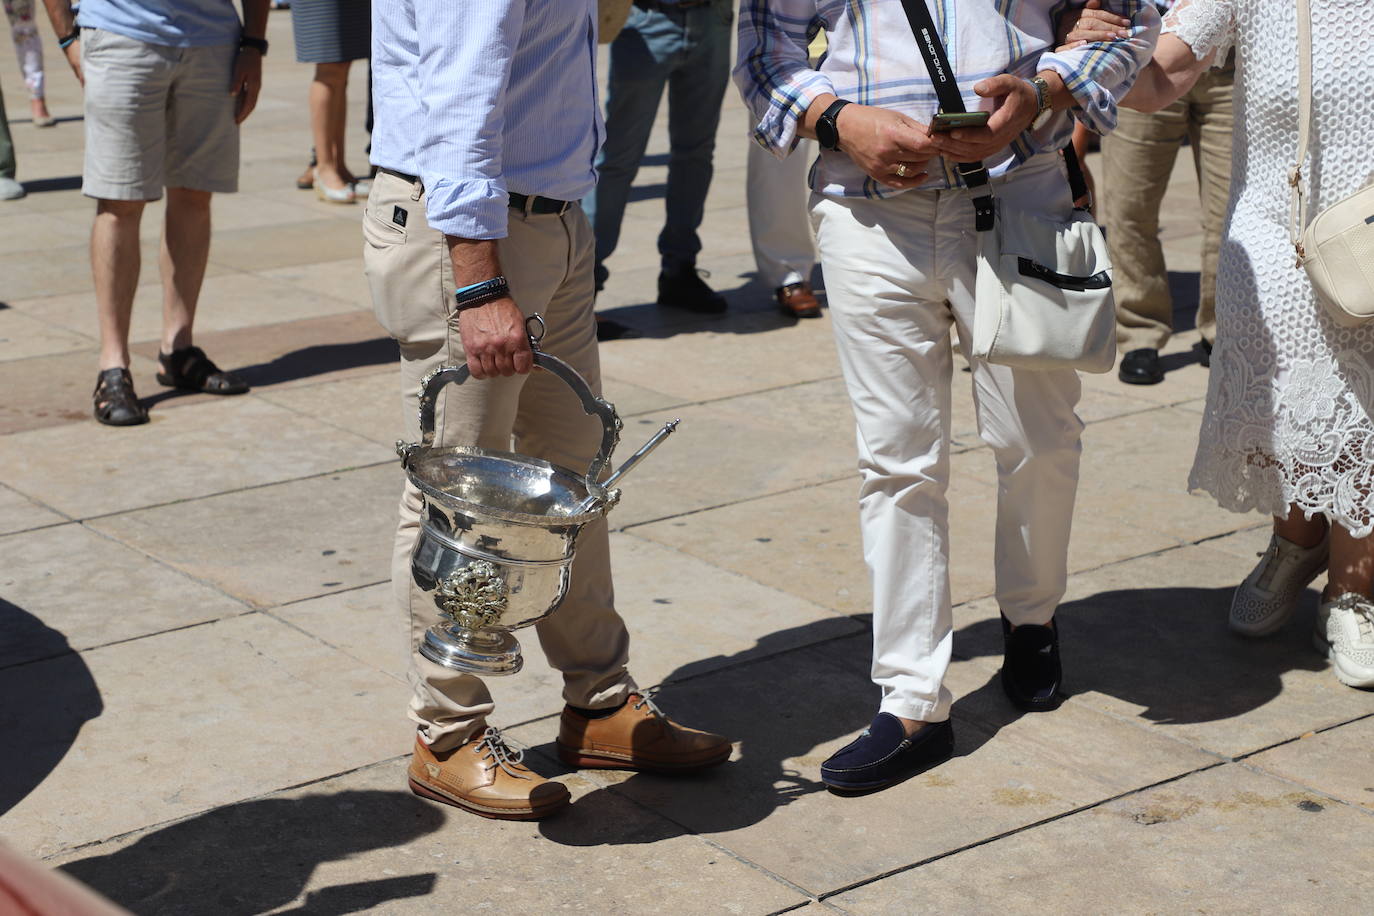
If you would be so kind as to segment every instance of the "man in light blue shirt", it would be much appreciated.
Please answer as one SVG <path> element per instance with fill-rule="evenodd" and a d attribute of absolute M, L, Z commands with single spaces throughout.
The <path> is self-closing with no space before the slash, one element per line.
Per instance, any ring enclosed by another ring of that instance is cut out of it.
<path fill-rule="evenodd" d="M 577 201 L 591 193 L 596 180 L 593 164 L 602 136 L 595 86 L 596 4 L 593 0 L 489 0 L 481 4 L 457 4 L 449 0 L 373 0 L 374 179 L 364 218 L 364 261 L 378 320 L 399 343 L 407 441 L 419 442 L 418 393 L 423 379 L 439 366 L 466 363 L 474 380 L 442 389 L 436 409 L 436 444 L 511 449 L 570 468 L 586 468 L 600 447 L 601 430 L 556 376 L 533 371 L 526 321 L 538 312 L 546 329 L 540 348 L 573 366 L 599 395 L 600 377 L 593 308 L 593 242 L 591 228 Z M 567 594 L 557 611 L 538 625 L 539 640 L 552 666 L 564 672 L 564 701 L 558 738 L 559 755 L 569 766 L 688 771 L 719 763 L 730 755 L 728 740 L 673 724 L 639 693 L 627 671 L 628 633 L 614 606 L 606 522 L 587 524 L 579 535 Z M 527 819 L 545 816 L 568 804 L 567 789 L 532 772 L 486 721 L 494 703 L 480 678 L 445 667 L 412 650 L 410 716 L 418 728 L 409 786 L 419 795 L 490 817 Z M 411 620 L 412 642 L 439 619 L 432 597 L 412 585 L 411 554 L 419 536 L 422 501 L 409 482 L 402 496 L 392 569 L 393 597 Z"/>

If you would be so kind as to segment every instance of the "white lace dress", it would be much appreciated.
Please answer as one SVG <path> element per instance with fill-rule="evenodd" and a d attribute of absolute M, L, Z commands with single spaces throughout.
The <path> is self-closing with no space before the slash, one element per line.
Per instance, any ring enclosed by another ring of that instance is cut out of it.
<path fill-rule="evenodd" d="M 1343 329 L 1326 317 L 1295 257 L 1288 230 L 1290 196 L 1287 175 L 1297 151 L 1298 61 L 1295 4 L 1290 0 L 1180 0 L 1166 19 L 1165 32 L 1175 32 L 1200 59 L 1215 50 L 1219 61 L 1233 43 L 1236 51 L 1233 175 L 1227 226 L 1220 252 L 1216 301 L 1217 333 L 1205 414 L 1189 487 L 1211 493 L 1224 508 L 1284 516 L 1292 503 L 1309 515 L 1322 513 L 1362 538 L 1374 528 L 1374 327 Z M 1374 181 L 1374 7 L 1368 0 L 1311 0 L 1313 27 L 1313 130 L 1307 175 L 1310 215 Z"/>

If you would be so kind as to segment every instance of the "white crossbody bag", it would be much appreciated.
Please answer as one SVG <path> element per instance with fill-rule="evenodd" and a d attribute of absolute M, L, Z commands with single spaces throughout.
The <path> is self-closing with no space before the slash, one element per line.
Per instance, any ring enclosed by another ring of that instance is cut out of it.
<path fill-rule="evenodd" d="M 1299 66 L 1299 137 L 1296 163 L 1290 174 L 1291 196 L 1290 233 L 1297 255 L 1297 264 L 1306 270 L 1317 297 L 1334 321 L 1345 327 L 1359 326 L 1374 318 L 1374 185 L 1368 186 L 1319 213 L 1308 223 L 1302 172 L 1309 145 L 1313 88 L 1310 0 L 1298 0 L 1297 7 Z"/>
<path fill-rule="evenodd" d="M 1110 261 L 1104 235 L 1088 212 L 1076 207 L 1066 222 L 1021 210 L 994 199 L 988 174 L 981 162 L 958 164 L 957 169 L 974 196 L 975 224 L 979 240 L 972 355 L 995 364 L 1034 370 L 1074 369 L 1092 373 L 1110 372 L 1116 357 L 1115 312 Z M 965 111 L 937 30 L 924 0 L 901 0 L 944 113 Z M 1088 191 L 1071 145 L 1063 151 L 1074 201 L 1086 196 Z"/>

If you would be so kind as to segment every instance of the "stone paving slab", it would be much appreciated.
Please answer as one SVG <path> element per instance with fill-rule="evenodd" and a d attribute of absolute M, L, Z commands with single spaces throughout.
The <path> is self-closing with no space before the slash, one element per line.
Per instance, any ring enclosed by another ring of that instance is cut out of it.
<path fill-rule="evenodd" d="M 549 841 L 534 824 L 488 821 L 417 801 L 405 791 L 403 760 L 205 814 L 60 858 L 61 868 L 142 916 L 196 912 L 374 912 L 390 914 L 433 913 L 437 908 L 481 912 L 586 912 L 618 915 L 665 911 L 687 914 L 745 914 L 774 912 L 806 902 L 805 896 L 703 839 L 680 834 L 653 844 L 623 847 L 613 856 L 601 856 L 586 848 L 608 834 L 633 837 L 658 833 L 660 818 L 625 799 L 598 798 L 598 816 L 578 822 L 566 842 Z M 595 792 L 593 784 L 570 778 L 575 797 Z M 240 842 L 246 836 L 277 838 L 270 844 Z"/>
<path fill-rule="evenodd" d="M 1142 780 L 1169 778 L 1210 763 L 1216 758 L 1097 713 L 1048 740 L 1024 741 L 1016 729 L 1001 729 L 1013 717 L 1003 713 L 999 725 L 964 713 L 964 699 L 955 705 L 956 758 L 936 770 L 880 794 L 845 799 L 825 792 L 817 780 L 819 762 L 848 740 L 872 717 L 873 689 L 867 678 L 868 636 L 859 634 L 676 685 L 662 697 L 669 713 L 742 740 L 732 762 L 691 782 L 654 776 L 607 773 L 581 774 L 604 784 L 603 792 L 578 800 L 577 808 L 593 808 L 606 795 L 624 795 L 817 895 L 896 867 L 1100 800 Z M 961 699 L 1001 690 L 976 665 L 956 661 L 947 682 Z M 544 821 L 540 830 L 557 841 L 576 828 L 577 818 Z M 1110 764 L 1124 742 L 1139 748 L 1132 767 Z M 647 838 L 605 838 L 612 845 L 646 842 Z M 514 731 L 523 740 L 537 731 L 528 725 Z M 535 749 L 551 754 L 546 743 Z"/>
<path fill-rule="evenodd" d="M 43 781 L 5 814 L 6 839 L 28 855 L 43 856 L 396 756 L 409 749 L 408 723 L 395 715 L 397 683 L 277 621 L 255 614 L 129 641 L 71 656 L 0 670 L 0 692 L 34 705 L 7 707 L 5 715 L 21 717 L 26 765 L 14 758 L 21 748 L 9 743 L 4 751 L 8 787 L 31 771 Z M 45 755 L 61 759 L 50 772 L 35 767 Z M 69 670 L 80 664 L 86 673 L 79 679 Z"/>
<path fill-rule="evenodd" d="M 0 643 L 0 668 L 49 656 L 67 648 L 81 650 L 244 613 L 247 606 L 82 525 L 69 523 L 1 537 L 0 593 L 5 637 Z M 45 636 L 59 630 L 64 639 L 55 644 Z M 37 628 L 45 637 L 31 641 L 26 637 Z M 10 625 L 26 617 L 35 627 Z"/>
<path fill-rule="evenodd" d="M 377 444 L 246 395 L 237 404 L 226 398 L 189 410 L 155 410 L 146 426 L 119 429 L 87 423 L 29 431 L 0 438 L 0 459 L 8 486 L 74 517 L 85 518 L 178 501 L 386 460 L 388 451 Z"/>
<path fill-rule="evenodd" d="M 951 912 L 1050 912 L 1070 914 L 1216 912 L 1356 913 L 1367 910 L 1367 871 L 1354 864 L 1374 856 L 1374 834 L 1368 814 L 1272 778 L 1232 765 L 1213 769 L 957 854 L 834 897 L 831 903 L 854 915 Z"/>
<path fill-rule="evenodd" d="M 68 331 L 32 317 L 10 305 L 0 311 L 0 359 L 14 360 L 68 353 L 74 351 L 88 351 L 92 342 L 88 337 Z"/>
<path fill-rule="evenodd" d="M 252 606 L 262 608 L 375 583 L 387 577 L 401 481 L 398 463 L 386 463 L 227 493 L 219 496 L 113 515 L 90 522 L 92 528 L 148 554 Z"/>
<path fill-rule="evenodd" d="M 1374 738 L 1374 712 L 1364 718 L 1344 725 L 1314 733 L 1306 733 L 1298 739 L 1246 759 L 1249 765 L 1286 780 L 1313 788 L 1349 804 L 1374 812 Z"/>
<path fill-rule="evenodd" d="M 1059 610 L 1068 701 L 1148 724 L 1152 729 L 1220 755 L 1234 757 L 1262 749 L 1314 729 L 1332 726 L 1374 713 L 1374 693 L 1349 689 L 1337 682 L 1325 659 L 1311 648 L 1310 618 L 1297 620 L 1272 637 L 1251 641 L 1231 633 L 1225 625 L 1233 583 L 1241 580 L 1253 563 L 1202 545 L 1171 550 L 1076 575 Z M 1001 640 L 993 603 L 987 599 L 955 609 L 955 653 L 985 659 L 990 670 L 1000 662 Z"/>
<path fill-rule="evenodd" d="M 5 486 L 0 485 L 0 535 L 66 522 L 66 517 L 24 496 Z"/>

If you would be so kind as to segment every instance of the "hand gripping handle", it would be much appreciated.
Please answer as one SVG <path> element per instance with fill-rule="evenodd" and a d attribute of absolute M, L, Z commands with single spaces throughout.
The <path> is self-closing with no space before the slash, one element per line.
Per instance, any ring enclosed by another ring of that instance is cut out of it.
<path fill-rule="evenodd" d="M 589 493 L 604 497 L 604 490 L 599 482 L 609 465 L 611 456 L 619 440 L 622 423 L 612 404 L 594 394 L 582 376 L 569 364 L 558 358 L 543 352 L 537 347 L 537 339 L 531 337 L 534 365 L 559 377 L 579 399 L 586 415 L 600 417 L 603 427 L 603 435 L 599 450 L 586 471 L 586 483 Z M 421 447 L 428 448 L 433 446 L 435 434 L 435 412 L 439 391 L 447 384 L 461 384 L 470 377 L 470 369 L 465 365 L 440 367 L 425 377 L 421 386 L 419 416 L 422 435 Z M 398 448 L 405 463 L 414 447 L 402 444 Z"/>

